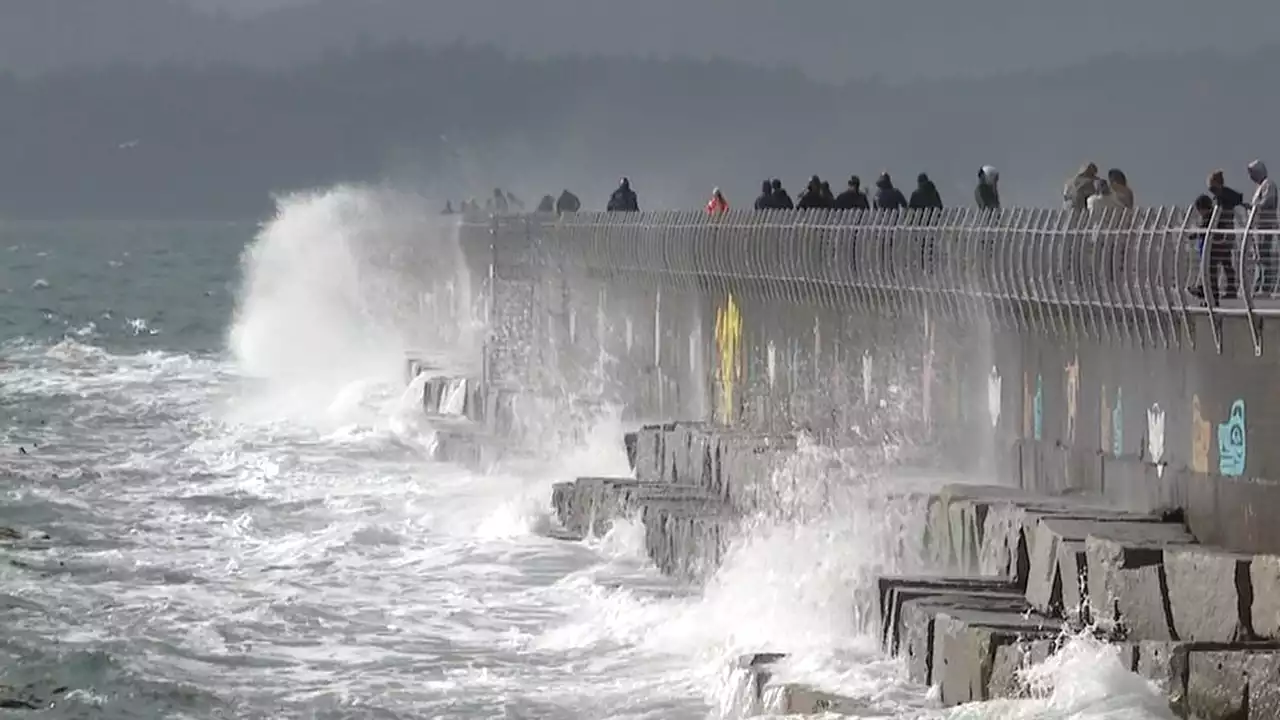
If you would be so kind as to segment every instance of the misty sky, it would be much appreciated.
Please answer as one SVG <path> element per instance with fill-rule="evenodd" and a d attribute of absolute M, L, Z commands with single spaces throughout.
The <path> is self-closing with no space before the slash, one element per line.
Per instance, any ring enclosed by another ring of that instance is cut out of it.
<path fill-rule="evenodd" d="M 166 18 L 167 25 L 150 28 L 146 17 L 121 18 L 126 29 L 114 30 L 109 22 L 95 21 L 92 42 L 84 32 L 62 40 L 72 22 L 68 8 L 91 0 L 39 0 L 45 11 L 39 20 L 10 21 L 12 36 L 5 34 L 6 17 L 31 0 L 10 0 L 0 5 L 0 42 L 12 45 L 48 43 L 47 54 L 84 52 L 86 43 L 110 60 L 113 33 L 122 35 L 120 53 L 142 53 L 148 44 L 172 44 L 163 57 L 188 52 L 219 59 L 243 55 L 270 64 L 286 63 L 329 46 L 400 38 L 435 44 L 460 39 L 489 44 L 520 54 L 606 53 L 630 55 L 724 57 L 772 66 L 791 66 L 827 81 L 878 75 L 892 82 L 921 77 L 969 76 L 1060 67 L 1115 52 L 1145 53 L 1191 50 L 1249 51 L 1275 41 L 1280 22 L 1280 3 L 1275 0 L 1221 0 L 1211 8 L 1198 0 L 897 0 L 888 3 L 865 0 L 500 0 L 92 0 L 98 11 Z M 239 23 L 197 30 L 198 21 L 180 22 L 156 5 L 168 2 L 238 14 Z M 193 40 L 174 37 L 189 30 Z"/>

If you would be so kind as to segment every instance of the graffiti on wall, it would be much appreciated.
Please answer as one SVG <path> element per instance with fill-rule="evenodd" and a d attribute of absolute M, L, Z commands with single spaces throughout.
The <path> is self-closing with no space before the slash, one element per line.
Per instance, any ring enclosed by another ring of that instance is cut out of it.
<path fill-rule="evenodd" d="M 1033 430 L 1034 438 L 1037 442 L 1043 439 L 1043 382 L 1041 374 L 1037 374 L 1035 392 L 1033 403 Z"/>
<path fill-rule="evenodd" d="M 988 409 L 990 421 L 993 428 L 998 428 L 1001 414 L 1002 400 L 1002 380 L 996 367 L 993 365 L 988 377 L 987 390 Z"/>
<path fill-rule="evenodd" d="M 1078 356 L 1065 366 L 1065 392 L 1067 416 L 1066 433 L 1066 442 L 1070 444 L 1074 443 L 1076 432 L 1077 403 L 1079 384 L 1079 364 Z"/>
<path fill-rule="evenodd" d="M 1030 382 L 1030 377 L 1028 373 L 1024 371 L 1023 384 L 1023 389 L 1022 438 L 1028 438 L 1032 437 L 1033 423 L 1033 408 L 1034 400 Z"/>
<path fill-rule="evenodd" d="M 1165 414 L 1157 402 L 1150 407 L 1147 412 L 1147 448 L 1151 461 L 1155 467 L 1158 477 L 1162 477 L 1165 465 L 1163 460 L 1165 433 Z"/>
<path fill-rule="evenodd" d="M 869 351 L 864 350 L 861 361 L 861 369 L 863 385 L 863 395 L 864 405 L 869 406 L 871 402 L 873 370 L 873 360 Z"/>
<path fill-rule="evenodd" d="M 1191 467 L 1194 472 L 1206 474 L 1209 470 L 1209 454 L 1211 446 L 1211 423 L 1203 417 L 1201 401 L 1197 394 L 1193 394 L 1192 403 L 1191 440 Z"/>
<path fill-rule="evenodd" d="M 1218 426 L 1218 441 L 1219 471 L 1223 476 L 1238 477 L 1244 474 L 1247 457 L 1245 411 L 1245 400 L 1237 399 L 1231 404 L 1227 420 Z"/>
<path fill-rule="evenodd" d="M 719 397 L 718 410 L 721 422 L 730 423 L 734 422 L 735 391 L 742 372 L 742 318 L 735 298 L 730 294 L 727 298 L 725 305 L 717 310 L 715 333 L 718 361 Z"/>
<path fill-rule="evenodd" d="M 1111 429 L 1112 439 L 1111 452 L 1116 457 L 1120 457 L 1124 452 L 1123 389 L 1117 386 L 1115 402 L 1112 410 Z"/>

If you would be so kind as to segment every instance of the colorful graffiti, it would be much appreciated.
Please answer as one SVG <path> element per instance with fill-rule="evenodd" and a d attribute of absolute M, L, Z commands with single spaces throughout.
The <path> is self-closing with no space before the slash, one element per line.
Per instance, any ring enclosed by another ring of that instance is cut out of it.
<path fill-rule="evenodd" d="M 1043 439 L 1043 380 L 1041 375 L 1037 373 L 1035 393 L 1033 401 L 1034 422 L 1033 429 L 1034 438 L 1037 442 Z"/>
<path fill-rule="evenodd" d="M 1116 397 L 1114 407 L 1112 408 L 1111 429 L 1112 442 L 1111 447 L 1112 454 L 1116 457 L 1120 457 L 1124 453 L 1123 389 L 1119 387 L 1116 390 Z"/>
<path fill-rule="evenodd" d="M 1191 439 L 1191 467 L 1194 472 L 1201 473 L 1207 473 L 1209 469 L 1209 454 L 1211 447 L 1212 428 L 1210 422 L 1204 418 L 1200 399 L 1197 395 L 1193 395 L 1192 402 Z"/>
<path fill-rule="evenodd" d="M 1076 423 L 1078 402 L 1079 380 L 1079 362 L 1078 356 L 1065 366 L 1065 394 L 1067 415 L 1066 436 L 1066 441 L 1069 445 L 1074 443 L 1076 435 Z"/>
<path fill-rule="evenodd" d="M 1165 413 L 1156 402 L 1147 412 L 1147 448 L 1150 458 L 1156 469 L 1158 477 L 1162 477 L 1165 466 L 1163 459 L 1165 436 Z"/>
<path fill-rule="evenodd" d="M 718 372 L 720 399 L 718 410 L 720 422 L 729 424 L 735 421 L 735 390 L 742 373 L 742 320 L 739 308 L 734 297 L 729 295 L 724 306 L 717 309 L 715 335 L 718 354 Z"/>
<path fill-rule="evenodd" d="M 1223 476 L 1238 477 L 1244 474 L 1247 458 L 1245 410 L 1245 400 L 1237 399 L 1231 404 L 1227 420 L 1218 426 L 1218 441 L 1219 471 Z"/>
<path fill-rule="evenodd" d="M 988 411 L 992 428 L 998 427 L 1000 419 L 1002 406 L 1002 379 L 996 367 L 992 366 L 988 379 L 987 389 Z"/>

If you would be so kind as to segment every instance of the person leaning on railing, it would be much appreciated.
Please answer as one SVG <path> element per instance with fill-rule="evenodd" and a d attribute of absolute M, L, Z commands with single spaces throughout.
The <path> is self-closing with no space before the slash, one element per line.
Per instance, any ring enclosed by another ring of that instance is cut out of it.
<path fill-rule="evenodd" d="M 984 165 L 978 172 L 978 182 L 975 188 L 975 201 L 978 208 L 984 210 L 998 210 L 1001 206 L 998 187 L 999 173 L 997 169 L 990 165 Z"/>
<path fill-rule="evenodd" d="M 1187 291 L 1200 298 L 1205 299 L 1205 291 L 1198 269 L 1204 267 L 1204 280 L 1208 282 L 1208 296 L 1215 305 L 1221 298 L 1234 299 L 1238 292 L 1238 279 L 1231 255 L 1233 245 L 1231 233 L 1221 231 L 1234 229 L 1234 218 L 1223 219 L 1223 215 L 1212 195 L 1203 194 L 1197 197 L 1193 207 L 1201 229 L 1198 245 L 1201 259 L 1193 273 L 1194 279 Z M 1226 282 L 1221 296 L 1218 291 L 1218 275 L 1220 269 Z M 1216 210 L 1220 218 L 1216 227 L 1210 227 Z"/>
<path fill-rule="evenodd" d="M 1278 218 L 1278 206 L 1277 189 L 1273 180 L 1269 178 L 1267 167 L 1261 160 L 1255 160 L 1247 166 L 1249 176 L 1256 186 L 1251 205 L 1253 216 L 1252 230 L 1257 230 L 1256 241 L 1262 272 L 1260 293 L 1275 294 L 1280 287 L 1280 259 L 1276 255 L 1276 233 L 1280 228 L 1280 218 Z"/>

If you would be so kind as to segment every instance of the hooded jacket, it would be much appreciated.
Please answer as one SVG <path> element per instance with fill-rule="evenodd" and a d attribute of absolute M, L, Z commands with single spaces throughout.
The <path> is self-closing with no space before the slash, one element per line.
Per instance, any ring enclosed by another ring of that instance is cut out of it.
<path fill-rule="evenodd" d="M 979 209 L 988 210 L 1000 209 L 1000 201 L 998 187 L 999 171 L 991 165 L 985 165 L 979 171 L 979 181 L 975 189 L 975 203 Z"/>
<path fill-rule="evenodd" d="M 1071 178 L 1064 187 L 1064 208 L 1072 210 L 1086 210 L 1089 196 L 1094 194 L 1096 188 L 1097 172 L 1096 166 L 1091 163 L 1082 168 L 1080 172 Z"/>
<path fill-rule="evenodd" d="M 776 204 L 772 186 L 769 180 L 762 181 L 761 194 L 756 198 L 753 209 L 760 210 L 776 209 Z"/>
<path fill-rule="evenodd" d="M 917 187 L 912 193 L 907 206 L 912 209 L 941 209 L 943 206 L 941 198 L 936 186 L 924 172 L 917 177 Z"/>
<path fill-rule="evenodd" d="M 875 197 L 875 208 L 885 210 L 898 210 L 908 207 L 907 201 L 899 189 L 893 186 L 890 176 L 884 172 L 876 182 L 877 191 Z"/>
<path fill-rule="evenodd" d="M 865 193 L 860 190 L 860 183 L 851 182 L 847 189 L 838 195 L 835 199 L 833 205 L 835 209 L 843 210 L 858 209 L 864 210 L 869 209 L 870 205 L 869 201 Z"/>
<path fill-rule="evenodd" d="M 1255 160 L 1248 165 L 1249 174 L 1257 184 L 1251 203 L 1255 215 L 1253 228 L 1272 230 L 1280 228 L 1280 218 L 1278 214 L 1278 192 L 1274 181 L 1269 177 L 1266 165 L 1260 160 Z"/>
<path fill-rule="evenodd" d="M 607 211 L 612 212 L 639 212 L 638 198 L 636 193 L 632 190 L 628 179 L 624 178 L 616 190 L 612 194 L 608 202 Z"/>

